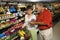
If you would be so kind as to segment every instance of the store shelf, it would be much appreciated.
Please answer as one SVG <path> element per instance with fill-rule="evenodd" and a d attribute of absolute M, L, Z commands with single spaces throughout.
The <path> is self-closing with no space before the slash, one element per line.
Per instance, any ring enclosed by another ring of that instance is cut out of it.
<path fill-rule="evenodd" d="M 1 28 L 0 26 L 0 30 L 1 30 L 8 27 L 12 25 L 14 25 L 24 20 L 24 18 L 22 18 L 18 20 L 17 19 L 16 23 L 11 24 L 8 26 L 3 27 Z"/>
<path fill-rule="evenodd" d="M 14 18 L 14 15 L 12 14 L 3 14 L 1 15 L 0 16 L 0 20 L 4 20 Z"/>

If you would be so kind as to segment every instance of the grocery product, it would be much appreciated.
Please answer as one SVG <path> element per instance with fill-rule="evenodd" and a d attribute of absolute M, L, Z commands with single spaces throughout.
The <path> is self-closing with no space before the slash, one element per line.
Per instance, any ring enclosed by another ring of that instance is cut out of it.
<path fill-rule="evenodd" d="M 3 34 L 0 34 L 0 38 L 4 37 L 5 35 L 5 33 L 1 33 Z"/>
<path fill-rule="evenodd" d="M 17 11 L 14 6 L 11 6 L 10 9 L 11 14 L 12 13 L 16 13 Z"/>
<path fill-rule="evenodd" d="M 18 32 L 20 36 L 24 36 L 25 34 L 26 33 L 22 30 L 19 30 Z"/>

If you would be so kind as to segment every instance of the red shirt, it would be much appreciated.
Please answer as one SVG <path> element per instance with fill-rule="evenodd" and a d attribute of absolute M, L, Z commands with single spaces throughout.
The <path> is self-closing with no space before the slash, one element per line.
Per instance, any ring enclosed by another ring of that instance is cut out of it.
<path fill-rule="evenodd" d="M 44 23 L 48 25 L 46 26 L 37 25 L 39 26 L 37 27 L 41 30 L 44 30 L 49 28 L 52 27 L 52 16 L 49 10 L 44 9 L 44 11 L 43 12 L 38 14 L 37 18 L 37 22 L 44 22 Z"/>

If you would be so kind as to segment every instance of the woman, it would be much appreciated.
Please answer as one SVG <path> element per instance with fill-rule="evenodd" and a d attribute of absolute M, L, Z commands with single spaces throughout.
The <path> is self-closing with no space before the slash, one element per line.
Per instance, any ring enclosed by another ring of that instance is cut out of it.
<path fill-rule="evenodd" d="M 35 26 L 37 25 L 31 25 L 30 23 L 31 21 L 35 21 L 36 20 L 36 16 L 33 14 L 32 13 L 32 6 L 27 6 L 27 11 L 26 9 L 27 14 L 25 16 L 25 23 L 23 27 L 25 27 L 25 25 L 30 32 L 32 37 L 32 38 L 29 39 L 32 40 L 37 40 L 37 34 L 36 27 Z"/>

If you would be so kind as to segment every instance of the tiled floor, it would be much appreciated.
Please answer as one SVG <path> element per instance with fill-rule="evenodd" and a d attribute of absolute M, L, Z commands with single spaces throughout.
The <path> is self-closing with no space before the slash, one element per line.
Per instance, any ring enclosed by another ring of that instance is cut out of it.
<path fill-rule="evenodd" d="M 54 24 L 53 30 L 54 40 L 60 40 L 60 20 L 55 26 Z"/>

